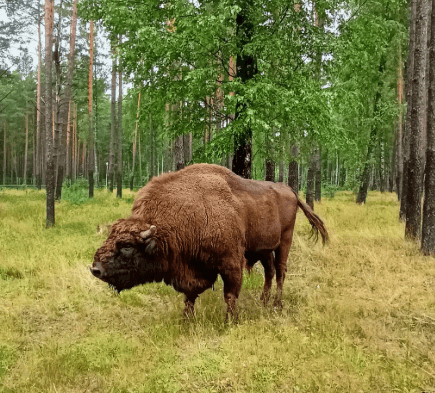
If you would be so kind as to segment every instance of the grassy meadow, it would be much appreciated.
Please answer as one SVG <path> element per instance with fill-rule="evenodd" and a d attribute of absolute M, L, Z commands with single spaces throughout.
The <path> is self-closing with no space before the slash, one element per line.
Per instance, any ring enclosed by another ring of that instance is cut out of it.
<path fill-rule="evenodd" d="M 109 392 L 383 392 L 435 392 L 435 258 L 420 257 L 418 245 L 404 241 L 404 225 L 398 221 L 398 203 L 395 195 L 370 192 L 365 206 L 356 206 L 352 192 L 340 192 L 332 199 L 325 198 L 314 209 L 324 220 L 332 239 L 326 248 L 309 240 L 309 223 L 299 210 L 284 289 L 283 310 L 262 306 L 259 299 L 263 283 L 262 269 L 259 264 L 249 276 L 246 272 L 239 301 L 240 315 L 239 324 L 224 324 L 225 310 L 221 280 L 197 300 L 195 320 L 183 320 L 183 296 L 164 284 L 149 284 L 116 295 L 102 282 L 91 276 L 87 268 L 106 235 L 97 233 L 96 226 L 129 215 L 134 195 L 126 190 L 122 201 L 104 191 L 98 191 L 94 200 L 79 205 L 64 201 L 56 204 L 56 227 L 45 230 L 45 196 L 43 191 L 22 191 L 0 191 L 0 393 L 42 392 L 46 393 Z"/>

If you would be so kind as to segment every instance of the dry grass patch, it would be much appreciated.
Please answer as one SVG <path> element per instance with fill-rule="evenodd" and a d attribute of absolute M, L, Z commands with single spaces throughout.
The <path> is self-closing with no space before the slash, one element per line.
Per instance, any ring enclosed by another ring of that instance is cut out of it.
<path fill-rule="evenodd" d="M 116 295 L 103 283 L 91 276 L 86 267 L 106 235 L 97 233 L 97 226 L 127 216 L 131 208 L 133 195 L 127 195 L 128 200 L 119 200 L 105 192 L 97 192 L 95 201 L 78 205 L 63 201 L 57 205 L 57 228 L 44 230 L 44 196 L 42 192 L 2 191 L 0 197 L 0 392 L 299 392 L 435 392 L 435 259 L 420 256 L 418 245 L 403 241 L 404 227 L 398 220 L 398 205 L 394 194 L 369 193 L 367 205 L 357 206 L 351 193 L 340 193 L 316 206 L 316 212 L 323 218 L 331 236 L 331 242 L 325 248 L 308 240 L 309 225 L 302 213 L 298 215 L 296 233 L 289 260 L 282 310 L 262 306 L 259 298 L 263 284 L 262 269 L 256 266 L 251 275 L 246 275 L 240 299 L 240 320 L 238 325 L 224 324 L 225 307 L 220 280 L 198 299 L 196 318 L 188 322 L 182 318 L 183 296 L 163 284 L 144 285 Z"/>

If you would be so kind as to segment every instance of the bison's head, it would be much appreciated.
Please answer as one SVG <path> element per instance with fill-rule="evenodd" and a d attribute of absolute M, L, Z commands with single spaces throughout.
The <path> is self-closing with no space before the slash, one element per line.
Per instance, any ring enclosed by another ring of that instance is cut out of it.
<path fill-rule="evenodd" d="M 164 269 L 160 261 L 160 257 L 158 241 L 156 236 L 157 228 L 139 220 L 130 218 L 117 221 L 111 228 L 109 236 L 103 246 L 99 248 L 95 254 L 93 263 L 90 270 L 93 275 L 112 286 L 119 292 L 147 282 L 158 281 L 162 281 Z"/>

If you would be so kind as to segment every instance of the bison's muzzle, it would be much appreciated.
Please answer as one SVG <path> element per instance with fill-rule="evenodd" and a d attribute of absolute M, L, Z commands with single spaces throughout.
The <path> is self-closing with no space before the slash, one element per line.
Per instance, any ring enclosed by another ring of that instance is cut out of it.
<path fill-rule="evenodd" d="M 105 274 L 103 267 L 102 267 L 100 262 L 98 262 L 94 264 L 96 265 L 94 266 L 90 266 L 89 269 L 92 274 L 96 277 L 102 280 Z"/>

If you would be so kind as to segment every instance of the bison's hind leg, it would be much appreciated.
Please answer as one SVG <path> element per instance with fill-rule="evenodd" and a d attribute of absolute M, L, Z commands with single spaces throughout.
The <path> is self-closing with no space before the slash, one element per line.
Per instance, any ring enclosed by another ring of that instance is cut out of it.
<path fill-rule="evenodd" d="M 270 297 L 271 288 L 273 279 L 275 275 L 275 263 L 273 254 L 272 252 L 267 255 L 262 257 L 260 260 L 264 268 L 265 276 L 265 281 L 263 291 L 261 295 L 260 300 L 262 300 L 265 307 L 269 301 Z"/>
<path fill-rule="evenodd" d="M 292 242 L 293 228 L 283 235 L 282 234 L 281 243 L 277 250 L 275 250 L 275 264 L 276 270 L 277 292 L 276 297 L 274 302 L 274 306 L 278 308 L 283 308 L 282 297 L 283 285 L 285 278 L 287 270 L 287 263 L 289 252 Z"/>

